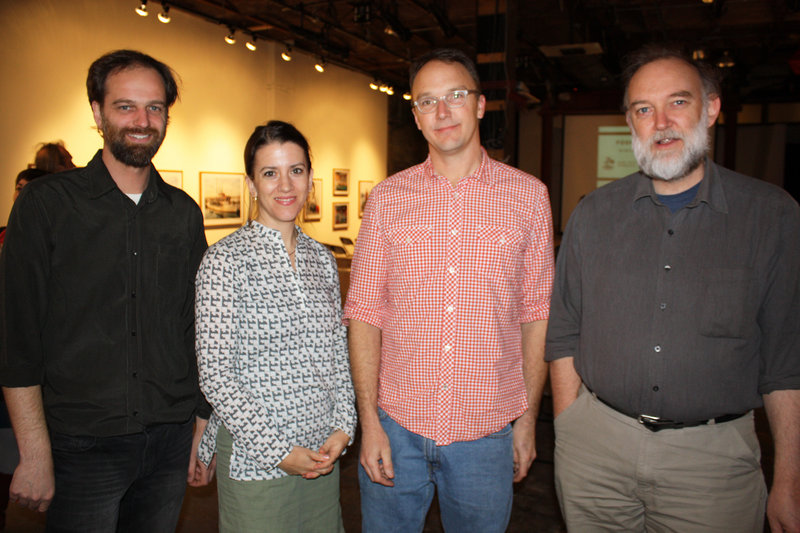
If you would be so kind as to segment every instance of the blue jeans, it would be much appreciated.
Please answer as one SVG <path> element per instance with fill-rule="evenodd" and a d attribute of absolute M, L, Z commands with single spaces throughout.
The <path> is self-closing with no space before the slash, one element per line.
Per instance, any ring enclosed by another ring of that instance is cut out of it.
<path fill-rule="evenodd" d="M 407 533 L 423 531 L 426 516 L 435 490 L 437 490 L 442 521 L 445 531 L 457 533 L 467 532 L 500 533 L 505 531 L 509 522 L 513 498 L 513 457 L 511 424 L 495 433 L 474 441 L 458 442 L 445 446 L 437 446 L 433 441 L 406 430 L 390 418 L 383 410 L 379 409 L 380 422 L 390 441 L 395 476 L 393 488 L 372 482 L 359 464 L 359 478 L 362 512 L 362 529 L 364 533 L 389 532 Z"/>
<path fill-rule="evenodd" d="M 134 532 L 170 533 L 175 531 L 186 487 L 187 472 L 192 440 L 192 420 L 186 423 L 156 425 L 136 434 L 110 437 L 85 437 L 51 433 L 51 443 L 55 476 L 55 495 L 47 514 L 46 532 L 50 533 L 73 532 L 87 533 Z"/>

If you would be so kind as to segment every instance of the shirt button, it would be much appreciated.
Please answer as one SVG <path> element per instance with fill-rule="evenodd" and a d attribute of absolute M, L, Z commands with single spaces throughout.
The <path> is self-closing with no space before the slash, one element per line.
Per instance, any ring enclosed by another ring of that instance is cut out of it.
<path fill-rule="evenodd" d="M 670 271 L 672 267 L 669 265 L 665 265 L 664 268 L 665 271 Z"/>
<path fill-rule="evenodd" d="M 457 229 L 453 229 L 452 231 L 451 229 L 451 234 L 454 236 L 458 235 L 458 233 L 459 233 Z"/>
<path fill-rule="evenodd" d="M 138 376 L 138 372 L 133 372 L 132 375 L 133 378 L 137 378 Z"/>
<path fill-rule="evenodd" d="M 136 251 L 134 251 L 133 254 L 134 256 L 138 256 L 138 252 Z"/>
<path fill-rule="evenodd" d="M 659 387 L 656 385 L 657 386 L 653 386 L 652 389 L 654 392 L 658 392 L 659 391 Z"/>
<path fill-rule="evenodd" d="M 506 241 L 504 237 L 502 235 L 499 240 L 500 244 L 504 244 Z"/>
<path fill-rule="evenodd" d="M 136 297 L 136 292 L 134 291 L 131 292 L 131 297 L 134 298 Z"/>
<path fill-rule="evenodd" d="M 450 305 L 451 306 L 447 306 L 446 310 L 448 313 L 452 313 L 454 310 L 455 309 L 454 306 Z"/>
<path fill-rule="evenodd" d="M 667 304 L 665 303 L 661 303 L 659 307 L 661 310 L 665 310 L 667 308 Z"/>
<path fill-rule="evenodd" d="M 136 411 L 133 411 L 133 415 L 136 416 L 138 416 L 139 413 L 138 410 L 134 410 Z"/>
<path fill-rule="evenodd" d="M 447 270 L 447 272 L 451 274 L 455 274 L 456 272 L 456 268 L 454 267 L 449 267 Z"/>
<path fill-rule="evenodd" d="M 132 336 L 136 336 L 136 331 L 132 331 L 131 334 Z"/>
<path fill-rule="evenodd" d="M 674 231 L 673 229 L 669 229 L 667 232 L 670 236 L 674 235 Z"/>
<path fill-rule="evenodd" d="M 443 385 L 442 388 L 443 391 L 447 391 L 448 390 L 448 386 L 447 385 Z"/>
<path fill-rule="evenodd" d="M 660 353 L 662 348 L 661 347 L 660 345 L 656 345 L 654 348 L 654 350 L 656 353 Z"/>
<path fill-rule="evenodd" d="M 452 347 L 453 346 L 448 344 L 444 346 L 444 350 L 445 352 L 449 352 L 452 348 Z"/>

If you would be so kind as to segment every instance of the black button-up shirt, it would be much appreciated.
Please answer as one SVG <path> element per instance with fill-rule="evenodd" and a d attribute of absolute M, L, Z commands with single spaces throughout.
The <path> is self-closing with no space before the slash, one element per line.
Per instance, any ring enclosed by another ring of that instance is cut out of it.
<path fill-rule="evenodd" d="M 585 384 L 602 398 L 624 412 L 653 415 L 681 421 L 691 421 L 747 411 L 762 404 L 761 395 L 780 389 L 800 389 L 800 208 L 785 191 L 761 181 L 729 171 L 706 160 L 706 172 L 695 199 L 674 214 L 657 199 L 650 179 L 638 173 L 596 190 L 581 201 L 571 217 L 559 252 L 547 341 L 547 360 L 574 356 L 575 367 Z"/>
<path fill-rule="evenodd" d="M 98 152 L 88 166 L 37 180 L 25 188 L 12 209 L 4 248 L 0 257 L 0 384 L 7 387 L 42 386 L 45 413 L 50 430 L 73 435 L 111 436 L 138 432 L 149 425 L 187 421 L 194 413 L 207 416 L 208 409 L 199 392 L 194 344 L 194 275 L 207 246 L 201 213 L 195 202 L 182 191 L 166 185 L 151 165 L 148 185 L 137 205 L 117 188 Z"/>

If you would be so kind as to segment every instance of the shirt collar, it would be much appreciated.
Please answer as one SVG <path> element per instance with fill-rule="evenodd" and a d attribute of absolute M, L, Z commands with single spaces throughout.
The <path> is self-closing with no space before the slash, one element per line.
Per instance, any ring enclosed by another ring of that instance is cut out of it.
<path fill-rule="evenodd" d="M 111 191 L 118 188 L 110 174 L 102 159 L 102 149 L 100 149 L 86 166 L 85 171 L 88 176 L 90 184 L 89 189 L 89 196 L 93 199 L 98 198 Z M 145 190 L 142 194 L 142 202 L 151 203 L 155 201 L 160 192 L 165 197 L 171 201 L 171 197 L 163 181 L 155 168 L 151 162 L 149 170 L 150 172 L 147 186 Z"/>
<path fill-rule="evenodd" d="M 704 175 L 696 196 L 686 207 L 694 207 L 702 203 L 706 203 L 711 209 L 723 213 L 728 213 L 728 208 L 721 179 L 719 175 L 719 167 L 706 156 Z M 657 198 L 653 184 L 653 180 L 639 171 L 636 175 L 637 182 L 634 192 L 634 203 L 644 197 L 649 197 L 655 203 L 661 205 Z"/>
<path fill-rule="evenodd" d="M 485 149 L 481 146 L 481 161 L 475 172 L 461 178 L 462 180 L 473 179 L 486 183 L 487 185 L 491 185 L 494 174 L 493 169 L 493 161 L 488 155 Z M 424 176 L 431 180 L 441 181 L 442 180 L 447 181 L 446 177 L 436 174 L 433 168 L 430 153 L 423 164 Z"/>

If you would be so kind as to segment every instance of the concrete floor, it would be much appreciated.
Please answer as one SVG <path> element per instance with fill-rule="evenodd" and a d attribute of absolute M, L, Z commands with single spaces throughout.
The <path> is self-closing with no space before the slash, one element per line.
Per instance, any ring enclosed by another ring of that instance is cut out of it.
<path fill-rule="evenodd" d="M 535 531 L 539 533 L 565 533 L 566 529 L 558 508 L 553 479 L 553 455 L 554 439 L 550 398 L 545 396 L 537 427 L 537 449 L 538 457 L 527 478 L 515 486 L 515 497 L 508 533 L 517 533 Z M 215 483 L 200 489 L 188 488 L 177 533 L 217 533 L 217 508 L 216 487 Z M 355 447 L 341 459 L 341 501 L 345 530 L 349 533 L 361 532 L 360 515 L 360 501 L 357 477 L 357 463 L 358 451 Z M 6 531 L 13 533 L 40 533 L 44 531 L 44 517 L 37 513 L 26 511 L 12 504 L 9 508 Z M 771 481 L 772 445 L 763 410 L 759 410 L 755 419 L 762 446 L 763 460 L 767 481 Z M 424 528 L 425 533 L 443 533 L 435 500 Z M 770 531 L 765 525 L 765 532 Z"/>

